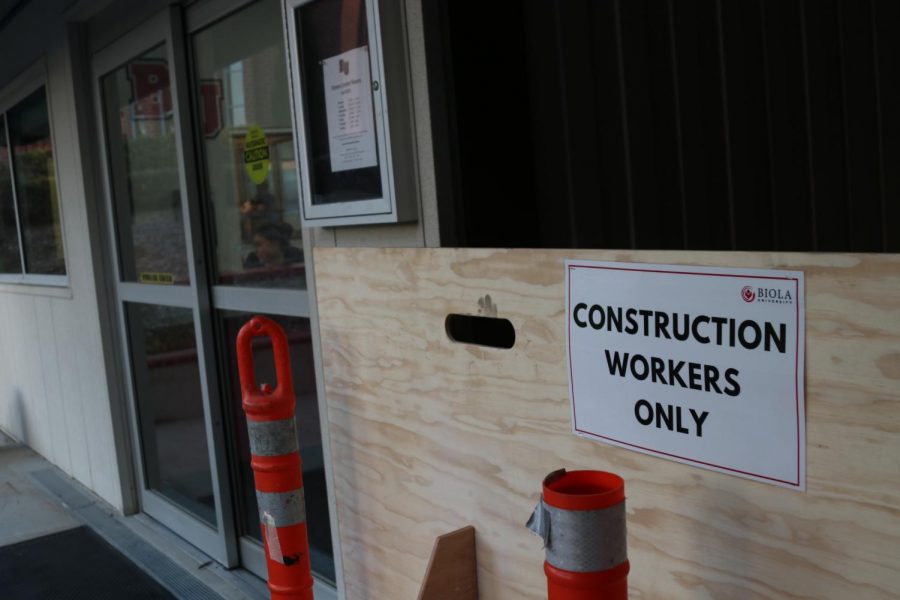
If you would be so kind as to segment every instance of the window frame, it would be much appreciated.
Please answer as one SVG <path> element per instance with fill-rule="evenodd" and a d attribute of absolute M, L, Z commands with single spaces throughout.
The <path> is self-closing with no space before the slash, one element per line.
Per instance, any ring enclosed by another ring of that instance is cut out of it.
<path fill-rule="evenodd" d="M 409 151 L 415 144 L 412 132 L 408 61 L 404 58 L 409 51 L 401 40 L 399 49 L 393 46 L 398 41 L 382 37 L 382 20 L 405 32 L 406 22 L 404 11 L 377 0 L 362 0 L 366 15 L 367 26 L 370 79 L 375 86 L 372 91 L 373 114 L 378 162 L 382 191 L 379 198 L 345 200 L 318 204 L 313 201 L 313 161 L 309 121 L 312 116 L 306 98 L 309 79 L 320 75 L 305 70 L 301 53 L 298 22 L 300 9 L 318 0 L 282 0 L 285 32 L 287 38 L 286 51 L 290 75 L 289 88 L 293 111 L 298 177 L 300 185 L 301 223 L 304 228 L 409 223 L 419 220 L 418 193 L 418 174 L 415 153 Z"/>
<path fill-rule="evenodd" d="M 65 223 L 59 172 L 59 157 L 55 140 L 55 131 L 50 88 L 45 59 L 41 59 L 0 89 L 0 117 L 4 124 L 4 132 L 10 155 L 10 170 L 16 227 L 19 240 L 19 248 L 21 273 L 0 273 L 0 291 L 32 291 L 37 293 L 48 288 L 69 288 L 69 271 L 68 254 L 66 246 Z M 45 90 L 51 148 L 54 158 L 53 162 L 54 176 L 56 180 L 56 197 L 65 274 L 59 275 L 27 273 L 24 257 L 22 224 L 19 215 L 18 193 L 16 189 L 16 175 L 12 152 L 9 142 L 9 126 L 6 114 L 32 94 L 42 88 Z"/>

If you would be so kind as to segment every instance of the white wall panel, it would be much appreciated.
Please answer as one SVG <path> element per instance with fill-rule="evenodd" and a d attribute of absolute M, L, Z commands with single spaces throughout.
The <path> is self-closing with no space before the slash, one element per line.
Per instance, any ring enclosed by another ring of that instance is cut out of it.
<path fill-rule="evenodd" d="M 14 380 L 17 384 L 13 391 L 14 411 L 23 424 L 23 440 L 46 457 L 50 455 L 48 430 L 46 426 L 46 415 L 40 356 L 38 350 L 36 319 L 33 308 L 33 297 L 20 295 L 13 298 L 10 307 L 14 346 L 16 350 L 14 358 Z"/>
<path fill-rule="evenodd" d="M 53 9 L 48 3 L 27 5 L 0 37 L 0 56 L 15 55 L 20 70 L 44 59 L 46 65 L 48 90 L 69 286 L 68 290 L 0 285 L 0 427 L 24 442 L 113 505 L 122 509 L 123 497 L 114 434 L 101 333 L 86 200 L 86 186 L 77 119 L 90 117 L 76 114 L 76 89 L 73 77 L 71 48 L 67 35 L 33 35 L 37 32 L 65 32 L 62 1 Z M 0 90 L 17 74 L 0 68 Z M 23 37 L 23 28 L 32 33 Z"/>
<path fill-rule="evenodd" d="M 66 421 L 65 404 L 62 400 L 62 380 L 59 373 L 58 350 L 52 317 L 51 299 L 38 297 L 34 299 L 33 306 L 37 314 L 50 315 L 51 319 L 37 319 L 38 335 L 37 340 L 41 358 L 46 406 L 47 427 L 50 439 L 49 458 L 67 472 L 72 472 L 69 442 L 69 435 Z"/>
<path fill-rule="evenodd" d="M 66 366 L 60 373 L 67 373 L 76 397 L 67 404 L 67 415 L 71 433 L 70 445 L 74 453 L 83 453 L 82 460 L 73 463 L 74 474 L 80 479 L 89 479 L 94 490 L 117 506 L 121 506 L 121 501 L 105 365 L 100 327 L 85 198 L 85 187 L 82 181 L 83 164 L 78 137 L 74 82 L 70 67 L 71 59 L 67 49 L 61 49 L 48 66 L 54 86 L 53 107 L 59 152 L 70 158 L 59 163 L 60 179 L 79 182 L 70 188 L 71 194 L 64 208 L 66 232 L 78 232 L 66 240 L 70 284 L 75 292 L 70 300 L 53 300 L 53 318 L 56 325 L 59 355 L 66 358 Z"/>

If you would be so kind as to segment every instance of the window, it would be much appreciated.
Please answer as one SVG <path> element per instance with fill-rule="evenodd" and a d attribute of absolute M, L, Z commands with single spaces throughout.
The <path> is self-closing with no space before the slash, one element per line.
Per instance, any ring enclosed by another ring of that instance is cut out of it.
<path fill-rule="evenodd" d="M 246 286 L 285 289 L 306 289 L 305 262 L 303 252 L 291 111 L 283 42 L 280 32 L 282 25 L 280 4 L 271 1 L 254 3 L 233 16 L 197 33 L 194 38 L 196 92 L 201 108 L 202 145 L 209 204 L 215 233 L 215 283 L 226 286 Z M 241 35 L 250 22 L 256 32 L 266 31 L 271 35 Z"/>
<path fill-rule="evenodd" d="M 51 140 L 46 88 L 42 86 L 6 105 L 0 104 L 0 281 L 32 283 L 64 283 L 66 272 L 62 237 L 60 208 L 53 149 Z"/>
<path fill-rule="evenodd" d="M 187 248 L 182 214 L 181 191 L 176 147 L 175 118 L 166 48 L 161 45 L 149 50 L 102 78 L 102 85 L 111 180 L 116 200 L 114 207 L 120 253 L 121 274 L 124 281 L 154 284 L 190 285 Z"/>

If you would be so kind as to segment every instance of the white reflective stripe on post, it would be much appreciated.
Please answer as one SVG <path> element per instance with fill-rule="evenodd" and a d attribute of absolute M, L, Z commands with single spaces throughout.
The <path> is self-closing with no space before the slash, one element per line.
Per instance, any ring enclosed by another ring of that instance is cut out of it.
<path fill-rule="evenodd" d="M 287 492 L 273 493 L 257 491 L 256 493 L 261 523 L 268 523 L 277 527 L 287 527 L 305 522 L 306 518 L 305 503 L 303 488 Z"/>
<path fill-rule="evenodd" d="M 299 451 L 295 422 L 293 418 L 271 421 L 257 421 L 247 420 L 248 432 L 251 453 L 257 456 L 278 456 Z"/>
<path fill-rule="evenodd" d="M 265 541 L 269 556 L 273 560 L 284 565 L 284 556 L 282 551 L 278 534 L 278 529 L 272 516 L 267 513 L 263 512 L 261 516 L 261 524 Z"/>
<path fill-rule="evenodd" d="M 581 573 L 606 571 L 627 561 L 627 539 L 625 505 L 624 501 L 613 506 L 597 510 L 565 510 L 551 506 L 541 499 L 528 524 L 528 528 L 544 538 L 546 561 L 555 568 Z"/>

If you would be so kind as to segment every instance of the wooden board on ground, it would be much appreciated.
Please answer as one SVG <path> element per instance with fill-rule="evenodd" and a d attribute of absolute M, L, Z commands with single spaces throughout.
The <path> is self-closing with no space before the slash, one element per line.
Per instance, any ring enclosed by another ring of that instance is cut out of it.
<path fill-rule="evenodd" d="M 418 600 L 478 600 L 475 530 L 471 525 L 440 536 L 436 540 L 418 598 Z"/>
<path fill-rule="evenodd" d="M 900 255 L 421 249 L 316 249 L 315 263 L 328 414 L 347 599 L 416 598 L 435 536 L 471 523 L 478 531 L 478 576 L 481 599 L 543 599 L 546 593 L 541 542 L 523 527 L 538 498 L 542 477 L 559 467 L 609 470 L 624 476 L 627 490 L 631 597 L 644 599 L 815 598 L 863 600 L 900 597 Z M 610 447 L 572 435 L 566 369 L 564 267 L 565 258 L 804 270 L 807 290 L 807 493 L 800 493 Z M 499 316 L 512 321 L 517 337 L 514 348 L 505 351 L 449 341 L 443 323 L 449 313 L 477 314 L 484 295 L 490 295 Z"/>

